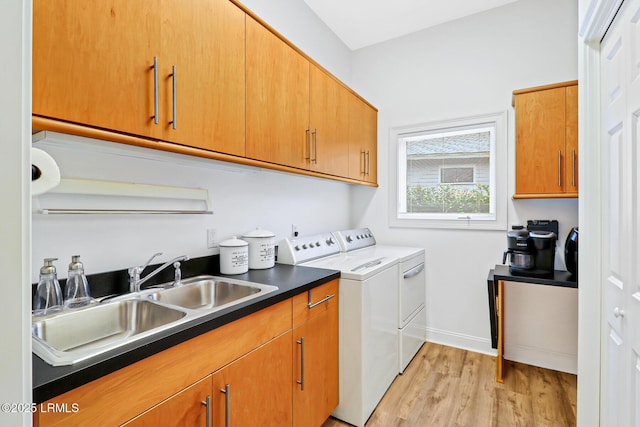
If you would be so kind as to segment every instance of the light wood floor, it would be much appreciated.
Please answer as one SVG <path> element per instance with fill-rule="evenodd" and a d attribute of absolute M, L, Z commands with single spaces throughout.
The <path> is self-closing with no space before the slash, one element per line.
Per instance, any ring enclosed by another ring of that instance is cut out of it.
<path fill-rule="evenodd" d="M 495 357 L 430 343 L 426 343 L 402 375 L 398 376 L 389 389 L 367 423 L 366 427 L 450 427 L 516 426 L 537 427 L 567 427 L 576 425 L 577 377 L 573 375 L 513 362 L 505 361 L 505 373 L 504 384 L 495 382 Z M 321 427 L 340 427 L 349 425 L 331 417 Z"/>

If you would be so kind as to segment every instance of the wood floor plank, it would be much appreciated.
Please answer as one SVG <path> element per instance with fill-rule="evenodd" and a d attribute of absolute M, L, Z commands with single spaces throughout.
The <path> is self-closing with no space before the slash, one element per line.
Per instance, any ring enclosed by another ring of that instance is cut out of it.
<path fill-rule="evenodd" d="M 490 425 L 493 427 L 537 427 L 537 424 L 534 424 L 532 403 L 530 396 L 502 389 L 495 389 L 495 402 L 494 411 Z"/>
<path fill-rule="evenodd" d="M 528 427 L 540 427 L 545 426 L 560 427 L 575 426 L 577 383 L 577 376 L 509 361 L 505 361 L 505 382 L 501 384 L 495 381 L 495 357 L 430 343 L 425 344 L 403 374 L 397 377 L 366 424 L 366 427 Z M 331 417 L 321 427 L 346 427 L 350 425 Z"/>

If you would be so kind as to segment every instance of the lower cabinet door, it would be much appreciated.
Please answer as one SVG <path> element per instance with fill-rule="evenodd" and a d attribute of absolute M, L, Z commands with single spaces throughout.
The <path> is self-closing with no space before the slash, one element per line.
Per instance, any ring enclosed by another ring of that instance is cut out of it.
<path fill-rule="evenodd" d="M 270 426 L 279 427 L 292 425 L 292 368 L 292 333 L 289 331 L 242 357 L 213 374 L 213 396 L 212 400 L 213 426 Z"/>
<path fill-rule="evenodd" d="M 134 427 L 147 426 L 151 427 L 162 426 L 200 426 L 207 427 L 211 424 L 207 420 L 207 414 L 210 413 L 212 385 L 212 376 L 210 375 L 183 390 L 133 419 L 123 425 L 130 427 Z"/>
<path fill-rule="evenodd" d="M 296 327 L 293 332 L 294 359 L 293 426 L 298 427 L 319 427 L 330 415 L 339 403 L 338 377 L 338 308 L 337 297 L 329 301 L 327 310 Z"/>

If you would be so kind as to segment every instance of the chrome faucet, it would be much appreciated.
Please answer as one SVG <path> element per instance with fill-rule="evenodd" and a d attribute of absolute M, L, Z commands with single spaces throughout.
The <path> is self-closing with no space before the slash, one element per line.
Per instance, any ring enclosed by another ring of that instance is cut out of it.
<path fill-rule="evenodd" d="M 180 262 L 189 260 L 189 257 L 185 255 L 177 257 L 165 263 L 153 271 L 143 278 L 140 277 L 143 271 L 151 262 L 156 257 L 162 255 L 162 253 L 156 253 L 142 266 L 128 268 L 130 288 L 130 292 L 139 292 L 141 289 L 141 285 L 164 269 L 171 265 L 173 265 L 175 269 L 174 281 L 174 285 L 177 286 L 181 285 L 181 279 Z"/>

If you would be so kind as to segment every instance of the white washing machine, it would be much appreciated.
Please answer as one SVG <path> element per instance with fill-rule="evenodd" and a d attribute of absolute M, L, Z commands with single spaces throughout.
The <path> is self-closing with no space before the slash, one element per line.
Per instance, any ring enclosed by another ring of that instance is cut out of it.
<path fill-rule="evenodd" d="M 374 259 L 380 258 L 393 259 L 398 263 L 398 317 L 397 322 L 398 344 L 398 372 L 402 374 L 410 362 L 426 340 L 427 317 L 425 305 L 426 297 L 425 250 L 421 248 L 381 245 L 377 243 L 371 231 L 367 228 L 338 231 L 334 233 L 342 252 Z"/>
<path fill-rule="evenodd" d="M 332 269 L 341 271 L 339 291 L 339 405 L 331 415 L 355 426 L 363 426 L 398 373 L 398 263 L 397 259 L 365 253 L 341 253 L 336 239 L 331 232 L 317 235 L 292 238 L 281 241 L 278 248 L 278 263 Z"/>

